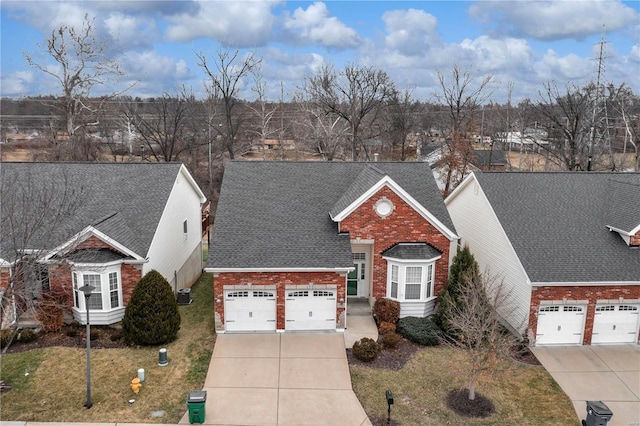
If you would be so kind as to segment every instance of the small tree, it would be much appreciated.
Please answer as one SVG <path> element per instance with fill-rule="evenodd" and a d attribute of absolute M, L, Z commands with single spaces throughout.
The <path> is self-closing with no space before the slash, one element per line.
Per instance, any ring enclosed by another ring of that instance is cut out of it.
<path fill-rule="evenodd" d="M 454 337 L 447 338 L 447 343 L 460 348 L 464 350 L 467 356 L 467 373 L 469 396 L 469 400 L 475 400 L 475 386 L 479 377 L 484 374 L 490 375 L 496 371 L 499 365 L 499 358 L 508 352 L 518 339 L 503 326 L 499 312 L 504 313 L 513 313 L 508 292 L 503 282 L 486 273 L 478 274 L 471 271 L 461 278 L 456 305 L 449 306 L 445 317 Z"/>
<path fill-rule="evenodd" d="M 159 272 L 152 270 L 139 281 L 134 290 L 130 301 L 126 308 L 122 324 L 124 337 L 128 344 L 151 345 L 156 345 L 168 343 L 176 339 L 180 324 L 180 317 L 176 299 L 169 283 Z"/>
<path fill-rule="evenodd" d="M 451 334 L 451 327 L 448 322 L 449 312 L 452 308 L 459 305 L 459 299 L 462 292 L 461 288 L 464 284 L 463 278 L 470 276 L 478 276 L 479 266 L 467 245 L 463 248 L 458 250 L 451 264 L 448 280 L 444 287 L 438 295 L 436 310 L 433 317 L 433 321 L 445 332 Z"/>

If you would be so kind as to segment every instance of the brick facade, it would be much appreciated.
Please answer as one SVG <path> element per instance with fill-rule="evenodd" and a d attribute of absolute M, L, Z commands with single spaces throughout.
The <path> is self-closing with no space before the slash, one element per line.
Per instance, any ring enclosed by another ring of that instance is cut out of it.
<path fill-rule="evenodd" d="M 385 297 L 387 280 L 387 263 L 382 257 L 382 252 L 398 243 L 423 242 L 430 244 L 442 252 L 442 257 L 436 262 L 434 280 L 434 294 L 438 294 L 448 279 L 450 240 L 439 231 L 428 221 L 394 192 L 387 187 L 383 187 L 340 223 L 340 232 L 348 232 L 352 241 L 359 238 L 365 240 L 374 240 L 373 249 L 373 298 L 378 299 Z M 375 204 L 383 197 L 391 201 L 394 206 L 393 212 L 385 218 L 379 217 L 374 208 Z"/>
<path fill-rule="evenodd" d="M 336 322 L 338 322 L 345 309 L 344 305 L 346 286 L 346 275 L 332 272 L 240 272 L 238 273 L 225 273 L 215 274 L 213 279 L 214 291 L 215 309 L 220 318 L 224 319 L 224 287 L 229 285 L 240 286 L 251 284 L 253 289 L 267 285 L 276 287 L 276 326 L 277 330 L 285 330 L 285 290 L 288 285 L 307 285 L 311 283 L 315 285 L 335 285 L 337 289 L 337 303 Z"/>
<path fill-rule="evenodd" d="M 10 280 L 10 268 L 6 268 L 2 267 L 4 268 L 0 268 L 0 289 L 7 288 L 9 284 Z"/>
<path fill-rule="evenodd" d="M 630 246 L 640 246 L 640 231 L 639 231 L 634 235 L 630 236 Z"/>
<path fill-rule="evenodd" d="M 442 289 L 448 278 L 450 240 L 439 231 L 427 220 L 388 187 L 383 187 L 354 211 L 339 224 L 339 232 L 348 232 L 351 240 L 374 240 L 373 248 L 372 271 L 373 297 L 377 299 L 385 297 L 387 281 L 387 263 L 382 257 L 382 252 L 398 243 L 417 242 L 430 244 L 442 252 L 441 258 L 436 261 L 434 276 L 434 290 L 436 294 Z M 251 283 L 254 288 L 263 285 L 275 285 L 277 290 L 277 330 L 285 330 L 285 286 L 314 283 L 319 285 L 326 284 L 338 286 L 336 320 L 338 324 L 345 310 L 346 290 L 346 275 L 336 273 L 286 272 L 239 272 L 215 274 L 213 279 L 216 304 L 216 315 L 219 320 L 218 327 L 223 330 L 224 308 L 224 287 L 231 285 L 246 285 Z M 375 204 L 384 197 L 394 204 L 394 211 L 385 218 L 379 217 L 374 208 Z M 336 234 L 338 231 L 338 224 L 336 224 Z"/>
<path fill-rule="evenodd" d="M 529 328 L 535 337 L 537 328 L 538 313 L 541 301 L 562 301 L 566 298 L 567 301 L 588 301 L 584 330 L 583 340 L 582 345 L 591 345 L 592 332 L 595 314 L 596 302 L 605 300 L 617 303 L 620 299 L 627 300 L 640 300 L 640 286 L 544 286 L 542 287 L 533 287 L 530 309 L 529 320 Z"/>

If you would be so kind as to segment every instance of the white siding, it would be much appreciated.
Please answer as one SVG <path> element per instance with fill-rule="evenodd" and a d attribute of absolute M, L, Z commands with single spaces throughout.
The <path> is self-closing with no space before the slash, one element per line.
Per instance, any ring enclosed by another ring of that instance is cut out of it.
<path fill-rule="evenodd" d="M 431 299 L 424 302 L 408 302 L 406 301 L 400 302 L 400 318 L 409 317 L 426 317 L 431 316 L 434 312 L 436 298 Z"/>
<path fill-rule="evenodd" d="M 446 200 L 446 204 L 457 232 L 461 239 L 463 246 L 468 245 L 483 272 L 488 268 L 490 274 L 504 280 L 506 288 L 513 298 L 514 306 L 507 307 L 509 314 L 504 315 L 509 324 L 520 332 L 525 331 L 528 325 L 529 309 L 531 298 L 531 283 L 484 193 L 474 177 L 470 177 L 454 195 Z"/>
<path fill-rule="evenodd" d="M 149 262 L 143 265 L 143 275 L 153 269 L 162 274 L 168 281 L 173 283 L 175 273 L 179 272 L 202 241 L 201 220 L 201 197 L 182 170 L 177 177 L 161 218 L 148 253 Z M 187 237 L 184 236 L 183 226 L 185 219 L 187 223 Z M 182 283 L 183 287 L 189 286 L 193 283 Z M 203 268 L 200 254 L 200 270 Z"/>

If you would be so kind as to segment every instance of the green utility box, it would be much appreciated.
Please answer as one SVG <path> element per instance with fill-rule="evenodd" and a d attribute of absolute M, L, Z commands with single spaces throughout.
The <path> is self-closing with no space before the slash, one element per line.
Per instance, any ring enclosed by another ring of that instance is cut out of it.
<path fill-rule="evenodd" d="M 205 408 L 207 395 L 207 391 L 191 391 L 188 396 L 187 400 L 187 404 L 189 415 L 189 420 L 190 424 L 198 423 L 200 424 L 204 423 L 205 419 Z"/>

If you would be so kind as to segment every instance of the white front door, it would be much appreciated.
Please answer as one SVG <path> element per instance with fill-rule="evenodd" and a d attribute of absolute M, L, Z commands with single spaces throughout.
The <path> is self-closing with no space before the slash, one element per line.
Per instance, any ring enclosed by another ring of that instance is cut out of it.
<path fill-rule="evenodd" d="M 620 305 L 606 304 L 606 305 L 596 305 L 592 338 L 592 344 L 621 343 L 636 343 L 638 339 L 638 330 L 640 319 L 640 305 Z"/>
<path fill-rule="evenodd" d="M 569 345 L 582 344 L 584 327 L 586 306 L 566 305 L 553 305 L 549 306 L 541 306 L 539 310 L 535 345 L 556 345 L 565 344 Z"/>
<path fill-rule="evenodd" d="M 285 330 L 335 330 L 336 326 L 336 290 L 286 290 L 285 315 Z"/>
<path fill-rule="evenodd" d="M 276 331 L 276 290 L 230 290 L 225 292 L 225 331 L 234 332 Z"/>

